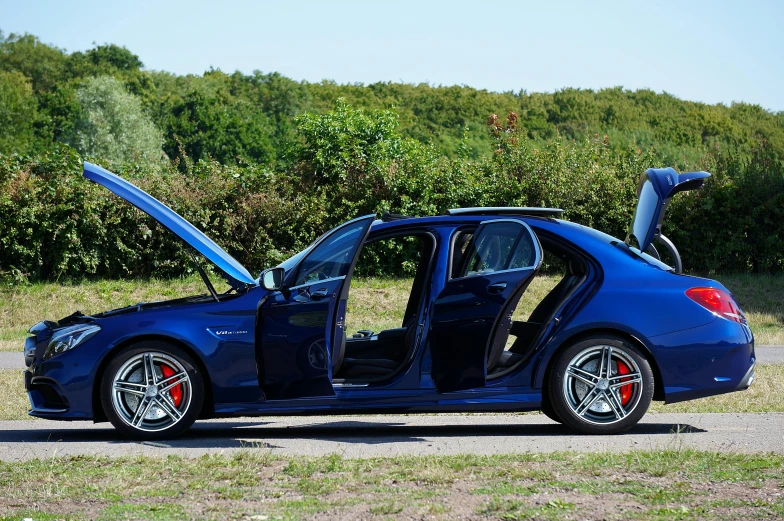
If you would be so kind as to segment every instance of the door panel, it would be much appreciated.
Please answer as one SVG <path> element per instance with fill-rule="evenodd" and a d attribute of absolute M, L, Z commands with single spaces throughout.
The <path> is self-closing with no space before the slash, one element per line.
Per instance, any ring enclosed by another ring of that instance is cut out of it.
<path fill-rule="evenodd" d="M 486 385 L 487 361 L 492 335 L 503 321 L 504 312 L 513 298 L 517 299 L 538 270 L 541 263 L 541 247 L 528 226 L 522 221 L 513 218 L 483 222 L 474 234 L 455 277 L 448 281 L 434 303 L 430 344 L 432 359 L 432 377 L 439 391 L 444 392 L 480 387 Z"/>
<path fill-rule="evenodd" d="M 331 382 L 333 358 L 337 352 L 336 321 L 341 323 L 337 326 L 342 332 L 343 324 L 336 316 L 344 309 L 341 305 L 359 252 L 375 216 L 371 215 L 350 221 L 325 235 L 309 252 L 287 278 L 294 286 L 272 293 L 259 308 L 259 341 L 256 348 L 260 383 L 267 399 L 281 399 L 335 395 Z"/>

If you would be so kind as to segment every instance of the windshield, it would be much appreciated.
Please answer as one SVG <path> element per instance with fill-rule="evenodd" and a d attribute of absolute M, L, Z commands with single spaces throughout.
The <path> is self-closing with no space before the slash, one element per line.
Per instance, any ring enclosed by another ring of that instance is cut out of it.
<path fill-rule="evenodd" d="M 313 245 L 310 246 L 284 261 L 277 266 L 283 268 L 286 273 L 287 273 L 296 266 L 303 257 L 309 252 Z"/>

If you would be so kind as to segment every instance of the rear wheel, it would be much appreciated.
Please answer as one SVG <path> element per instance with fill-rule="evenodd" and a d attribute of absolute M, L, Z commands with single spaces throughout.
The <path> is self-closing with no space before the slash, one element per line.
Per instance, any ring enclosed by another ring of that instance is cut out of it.
<path fill-rule="evenodd" d="M 192 358 L 182 349 L 162 341 L 147 341 L 129 347 L 120 352 L 107 366 L 101 382 L 100 395 L 102 406 L 107 417 L 118 430 L 129 437 L 146 440 L 169 438 L 180 434 L 189 428 L 199 416 L 204 400 L 204 380 Z"/>
<path fill-rule="evenodd" d="M 654 388 L 653 374 L 648 361 L 638 349 L 626 340 L 614 337 L 596 337 L 581 341 L 563 351 L 554 362 L 548 389 L 549 401 L 555 414 L 566 425 L 580 432 L 590 434 L 612 434 L 625 431 L 637 424 L 647 410 L 652 400 Z"/>

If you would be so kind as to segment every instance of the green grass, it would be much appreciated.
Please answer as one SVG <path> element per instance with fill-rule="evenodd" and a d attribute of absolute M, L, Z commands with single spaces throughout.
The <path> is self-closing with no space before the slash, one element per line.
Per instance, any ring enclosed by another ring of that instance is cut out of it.
<path fill-rule="evenodd" d="M 144 280 L 86 281 L 79 283 L 38 283 L 26 285 L 13 285 L 0 288 L 0 351 L 20 351 L 27 330 L 31 325 L 43 319 L 57 320 L 77 310 L 90 314 L 143 301 L 154 301 L 202 293 L 206 290 L 198 276 L 172 280 Z M 735 295 L 747 316 L 758 345 L 773 344 L 784 345 L 784 275 L 729 275 L 718 277 Z M 350 333 L 361 329 L 379 330 L 400 327 L 411 286 L 411 279 L 390 279 L 365 278 L 355 280 L 352 285 L 346 322 Z M 542 275 L 536 277 L 527 290 L 515 313 L 515 320 L 524 320 L 537 304 L 558 281 L 556 276 Z"/>
<path fill-rule="evenodd" d="M 207 290 L 199 277 L 189 277 L 184 279 L 111 280 L 87 281 L 76 283 L 41 283 L 7 286 L 0 289 L 0 351 L 14 351 L 21 350 L 28 328 L 37 322 L 45 319 L 58 320 L 78 310 L 87 314 L 100 312 L 141 302 L 170 299 L 203 293 Z"/>
<path fill-rule="evenodd" d="M 777 517 L 784 515 L 784 456 L 771 454 L 747 455 L 679 450 L 646 452 L 581 454 L 569 453 L 479 456 L 473 455 L 347 459 L 337 455 L 322 457 L 275 457 L 265 450 L 251 449 L 232 455 L 214 455 L 197 458 L 121 458 L 79 457 L 0 463 L 0 519 L 177 519 L 383 519 L 391 517 L 439 519 L 469 518 L 500 519 L 675 519 Z"/>
<path fill-rule="evenodd" d="M 755 275 L 743 274 L 741 275 L 730 275 L 717 277 L 733 294 L 738 301 L 748 320 L 755 337 L 756 345 L 784 345 L 784 275 L 769 275 L 761 274 Z"/>
<path fill-rule="evenodd" d="M 31 418 L 26 414 L 29 408 L 29 404 L 24 387 L 24 379 L 22 370 L 10 369 L 2 369 L 0 372 L 0 420 L 21 420 Z"/>

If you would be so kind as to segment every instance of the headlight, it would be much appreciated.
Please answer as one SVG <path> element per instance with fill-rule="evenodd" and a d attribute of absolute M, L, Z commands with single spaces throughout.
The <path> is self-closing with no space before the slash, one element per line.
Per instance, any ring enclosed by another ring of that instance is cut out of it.
<path fill-rule="evenodd" d="M 81 324 L 79 325 L 71 326 L 54 333 L 45 352 L 43 359 L 46 360 L 53 356 L 69 350 L 86 341 L 91 338 L 101 330 L 100 326 L 92 324 Z"/>

